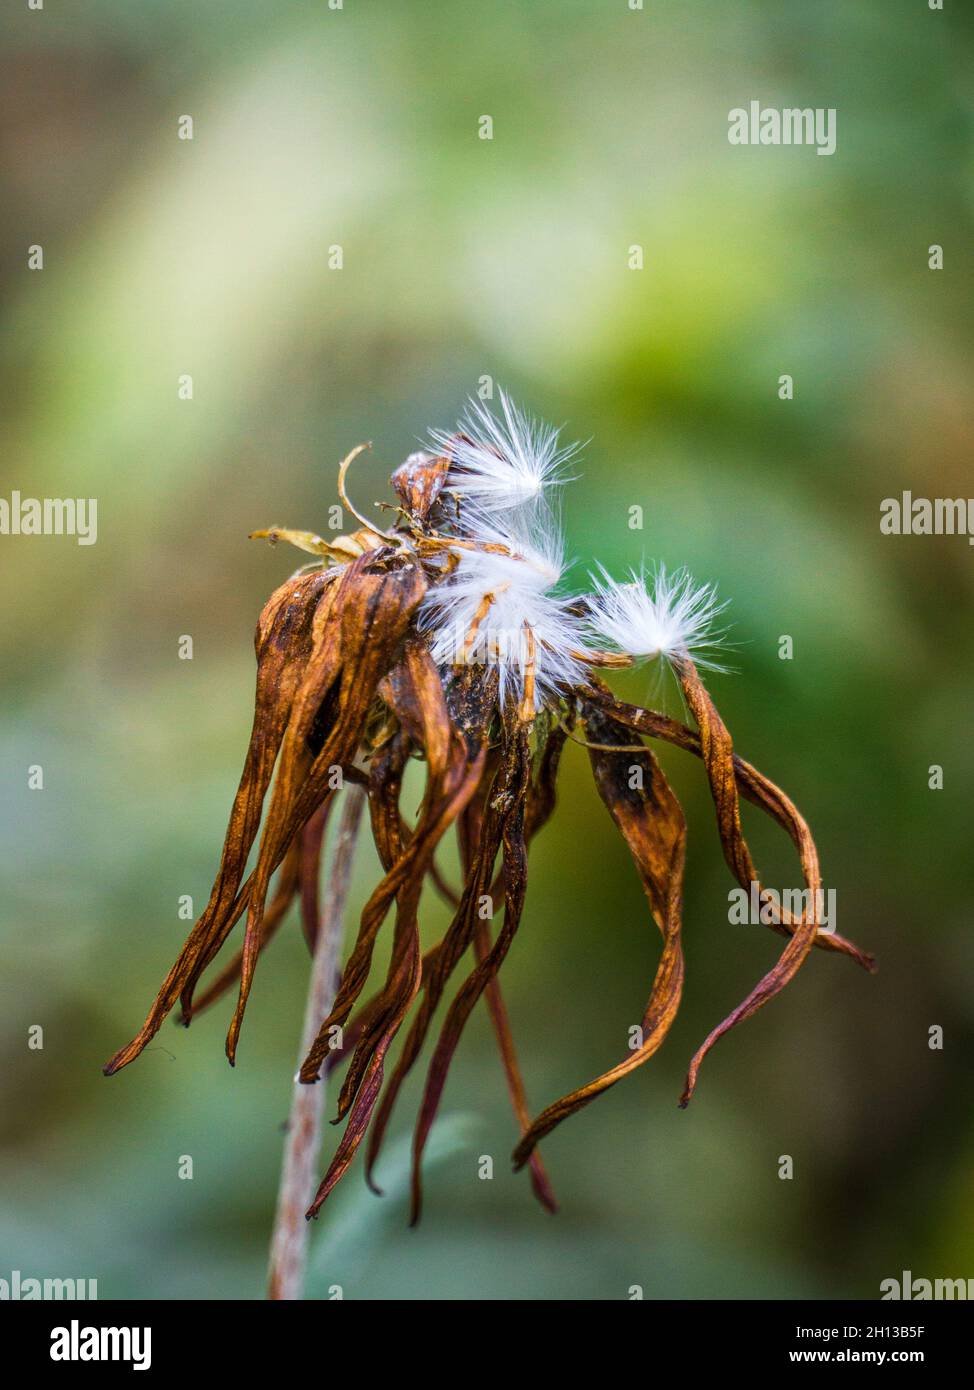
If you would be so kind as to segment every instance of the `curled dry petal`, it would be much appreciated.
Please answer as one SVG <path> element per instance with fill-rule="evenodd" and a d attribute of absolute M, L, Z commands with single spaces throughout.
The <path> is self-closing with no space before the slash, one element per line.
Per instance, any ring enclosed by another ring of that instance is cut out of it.
<path fill-rule="evenodd" d="M 742 834 L 731 737 L 691 661 L 685 658 L 675 665 L 682 690 L 699 729 L 702 755 L 717 813 L 718 828 L 726 859 L 737 876 L 754 871 Z M 794 926 L 789 940 L 775 966 L 766 973 L 741 1004 L 713 1029 L 692 1058 L 680 1104 L 685 1107 L 693 1093 L 702 1061 L 717 1041 L 732 1028 L 749 1017 L 781 991 L 795 975 L 813 946 L 818 930 L 816 914 L 820 900 L 821 880 L 817 852 L 810 836 L 801 853 L 802 870 L 809 893 L 809 909 Z"/>
<path fill-rule="evenodd" d="M 682 993 L 684 963 L 681 939 L 682 897 L 686 828 L 682 810 L 652 752 L 612 752 L 593 747 L 589 754 L 598 791 L 630 850 L 663 942 L 662 953 L 641 1026 L 642 1042 L 621 1062 L 586 1085 L 553 1103 L 540 1114 L 512 1155 L 517 1169 L 524 1165 L 538 1142 L 551 1130 L 637 1068 L 659 1049 L 675 1017 Z M 626 729 L 594 705 L 583 705 L 583 718 L 593 744 L 617 745 L 626 743 Z M 639 778 L 631 776 L 634 766 L 642 772 Z"/>
<path fill-rule="evenodd" d="M 448 1012 L 430 1064 L 414 1137 L 412 1183 L 412 1224 L 418 1220 L 422 1205 L 421 1166 L 425 1146 L 436 1115 L 450 1065 L 465 1024 L 482 993 L 494 978 L 504 959 L 519 925 L 526 890 L 527 858 L 524 834 L 524 803 L 530 768 L 526 729 L 521 725 L 506 731 L 506 741 L 496 794 L 488 805 L 482 834 L 485 841 L 491 842 L 498 829 L 503 850 L 505 907 L 503 924 L 495 942 L 461 987 Z M 474 936 L 480 919 L 478 915 L 472 922 Z"/>
<path fill-rule="evenodd" d="M 820 898 L 821 880 L 817 852 L 808 827 L 792 803 L 773 785 L 735 757 L 730 736 L 692 663 L 685 660 L 676 668 L 686 701 L 698 724 L 699 741 L 681 736 L 692 732 L 651 712 L 623 706 L 597 686 L 591 693 L 603 708 L 611 708 L 623 727 L 667 738 L 697 753 L 704 761 L 717 814 L 718 829 L 727 862 L 741 886 L 749 889 L 752 882 L 763 892 L 741 827 L 738 788 L 787 828 L 798 850 L 811 910 L 797 920 L 785 913 L 777 930 L 789 936 L 788 944 L 776 964 L 736 1009 L 714 1028 L 692 1058 L 680 1104 L 685 1107 L 693 1093 L 702 1061 L 716 1042 L 736 1025 L 749 1017 L 789 984 L 814 944 L 851 955 L 869 970 L 874 968 L 873 958 L 833 933 L 819 933 L 815 910 Z"/>
<path fill-rule="evenodd" d="M 112 1074 L 137 1057 L 155 1034 L 184 989 L 183 1009 L 188 1018 L 192 1013 L 192 987 L 224 939 L 237 903 L 237 892 L 259 824 L 262 806 L 296 690 L 311 650 L 313 621 L 320 602 L 330 603 L 334 574 L 319 573 L 291 579 L 273 594 L 261 614 L 254 638 L 258 667 L 253 728 L 245 764 L 231 813 L 220 866 L 208 903 L 166 979 L 140 1032 L 106 1064 L 105 1074 Z"/>
<path fill-rule="evenodd" d="M 526 798 L 525 838 L 528 843 L 550 816 L 554 806 L 557 766 L 566 737 L 558 727 L 542 736 L 541 747 Z M 531 1123 L 526 1095 L 503 995 L 495 972 L 491 975 L 484 990 L 507 1081 L 510 1098 L 522 1135 Z M 446 690 L 452 720 L 468 731 L 474 749 L 484 736 L 493 696 L 490 678 L 468 668 L 454 675 Z M 417 1029 L 410 1038 L 407 1053 L 386 1089 L 380 1108 L 371 1126 L 366 1163 L 366 1180 L 375 1192 L 379 1192 L 372 1175 L 400 1086 L 418 1053 L 424 1034 Z M 488 762 L 475 795 L 457 821 L 462 865 L 466 882 L 483 834 L 484 804 L 496 773 L 498 760 L 495 754 Z M 557 1209 L 555 1196 L 539 1153 L 531 1154 L 531 1186 L 540 1203 L 551 1213 Z M 488 923 L 477 915 L 472 942 L 478 962 L 483 963 L 491 951 L 491 938 Z M 503 886 L 503 868 L 489 890 L 491 901 L 495 901 Z M 435 947 L 424 960 L 424 977 L 434 962 L 440 947 Z"/>
<path fill-rule="evenodd" d="M 398 854 L 363 910 L 358 935 L 348 962 L 336 1001 L 301 1069 L 302 1080 L 313 1082 L 326 1049 L 328 1028 L 345 1023 L 368 977 L 376 936 L 395 898 L 411 879 L 421 879 L 440 838 L 473 793 L 479 780 L 486 739 L 486 729 L 472 756 L 461 732 L 453 734 L 446 716 L 442 687 L 425 647 L 418 641 L 411 642 L 397 682 L 389 682 L 392 699 L 398 699 L 397 713 L 422 741 L 428 764 L 427 790 L 416 831 Z"/>
<path fill-rule="evenodd" d="M 239 997 L 227 1038 L 226 1052 L 232 1064 L 256 963 L 259 928 L 268 881 L 291 840 L 317 808 L 334 793 L 334 768 L 354 758 L 380 680 L 394 662 L 426 586 L 418 569 L 411 565 L 390 570 L 378 558 L 383 552 L 366 553 L 347 567 L 339 582 L 332 607 L 315 627 L 315 640 L 281 748 L 280 764 L 265 822 L 250 898 Z"/>
<path fill-rule="evenodd" d="M 750 764 L 734 753 L 733 764 L 737 791 L 748 801 L 763 810 L 788 832 L 804 864 L 815 846 L 807 823 L 785 793 Z M 617 700 L 600 682 L 595 682 L 586 692 L 592 702 L 612 715 L 624 728 L 646 736 L 658 738 L 702 758 L 703 748 L 700 734 L 666 715 Z M 729 823 L 730 832 L 741 837 L 740 847 L 727 861 L 742 887 L 749 890 L 751 883 L 755 883 L 760 897 L 764 891 L 742 832 L 739 815 Z M 814 943 L 817 948 L 848 955 L 869 972 L 876 970 L 875 957 L 836 933 L 818 933 Z M 782 910 L 782 921 L 766 923 L 779 935 L 791 935 L 797 923 L 787 911 Z"/>
<path fill-rule="evenodd" d="M 422 976 L 422 997 L 374 1122 L 370 1153 L 371 1170 L 401 1087 L 418 1057 L 450 975 L 473 940 L 482 899 L 490 890 L 494 863 L 501 846 L 504 814 L 510 812 L 512 799 L 517 795 L 509 760 L 505 759 L 486 774 L 489 778 L 485 794 L 488 808 L 478 842 L 467 872 L 459 906 L 442 940 L 426 954 Z M 483 679 L 466 679 L 463 672 L 450 690 L 454 721 L 464 732 L 469 752 L 475 751 L 480 769 L 479 782 L 486 764 L 486 744 L 495 689 Z"/>
<path fill-rule="evenodd" d="M 531 1115 L 507 1009 L 496 971 L 485 986 L 485 998 L 501 1057 L 511 1103 L 522 1137 L 529 1131 Z M 527 846 L 549 818 L 554 808 L 557 770 L 566 736 L 562 728 L 558 726 L 540 733 L 541 744 L 526 799 L 524 837 Z M 482 830 L 483 804 L 479 796 L 470 805 L 461 823 L 461 857 L 466 872 Z M 552 1185 L 540 1153 L 536 1148 L 532 1153 L 529 1162 L 532 1191 L 543 1207 L 552 1214 L 558 1210 Z M 483 965 L 488 959 L 492 944 L 491 928 L 487 921 L 478 919 L 474 937 L 474 950 L 478 963 Z M 491 891 L 491 900 L 495 902 L 504 882 L 503 864 Z"/>
<path fill-rule="evenodd" d="M 302 842 L 297 838 L 290 847 L 280 868 L 275 893 L 263 917 L 260 950 L 265 948 L 283 921 L 292 902 L 308 875 Z M 190 1021 L 212 1005 L 239 981 L 243 958 L 242 949 L 207 986 L 204 992 L 193 999 L 190 1013 L 183 1013 L 179 1021 L 188 1027 Z"/>
<path fill-rule="evenodd" d="M 448 719 L 441 679 L 424 644 L 411 640 L 400 665 L 385 684 L 386 696 L 401 725 L 402 735 L 424 751 L 427 763 L 427 787 L 417 826 L 407 841 L 401 840 L 398 808 L 387 805 L 375 812 L 388 826 L 376 836 L 381 851 L 392 861 L 383 880 L 364 910 L 358 936 L 335 1005 L 301 1069 L 302 1080 L 314 1080 L 322 1061 L 322 1045 L 332 1027 L 345 1021 L 366 979 L 375 938 L 393 896 L 397 907 L 390 965 L 384 990 L 366 1017 L 339 1099 L 339 1117 L 349 1115 L 345 1134 L 308 1213 L 314 1215 L 350 1163 L 370 1122 L 383 1080 L 386 1054 L 420 985 L 422 970 L 417 913 L 423 882 L 437 844 L 476 789 L 481 777 L 486 744 L 486 724 L 481 736 L 471 740 Z"/>

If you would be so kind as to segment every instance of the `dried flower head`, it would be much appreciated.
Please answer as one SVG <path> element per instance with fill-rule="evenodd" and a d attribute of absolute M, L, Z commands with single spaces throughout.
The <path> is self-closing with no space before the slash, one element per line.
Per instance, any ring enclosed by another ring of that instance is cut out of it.
<path fill-rule="evenodd" d="M 645 738 L 662 739 L 703 760 L 725 858 L 738 884 L 765 897 L 740 824 L 740 796 L 779 822 L 795 843 L 807 892 L 800 916 L 781 909 L 767 924 L 787 940 L 780 958 L 739 1006 L 709 1034 L 691 1061 L 682 1103 L 690 1100 L 704 1056 L 724 1033 L 768 1002 L 790 981 L 813 947 L 845 954 L 871 970 L 873 958 L 819 923 L 820 873 L 814 841 L 795 805 L 772 783 L 740 757 L 697 671 L 719 640 L 715 591 L 661 568 L 617 584 L 602 570 L 587 598 L 564 593 L 565 555 L 557 510 L 546 491 L 575 452 L 558 447 L 558 432 L 532 422 L 502 393 L 500 417 L 474 404 L 454 434 L 433 431 L 435 451 L 414 452 L 392 475 L 401 506 L 395 527 L 386 531 L 359 514 L 347 496 L 346 476 L 362 445 L 340 464 L 337 490 L 360 529 L 335 539 L 278 527 L 253 534 L 290 542 L 317 558 L 272 594 L 256 627 L 257 693 L 252 735 L 213 890 L 138 1035 L 104 1068 L 112 1074 L 141 1053 L 178 1001 L 185 1024 L 235 985 L 238 996 L 226 1042 L 232 1064 L 258 959 L 297 895 L 310 946 L 318 929 L 318 877 L 325 823 L 341 786 L 351 781 L 367 788 L 371 827 L 383 874 L 364 907 L 335 1000 L 299 1072 L 307 1084 L 343 1061 L 349 1065 L 337 1105 L 347 1127 L 308 1214 L 316 1214 L 368 1133 L 366 1176 L 370 1178 L 401 1086 L 420 1055 L 439 1003 L 465 958 L 470 959 L 433 1048 L 414 1141 L 413 1218 L 420 1214 L 422 1154 L 465 1023 L 483 995 L 492 1020 L 520 1133 L 514 1165 L 530 1165 L 533 1189 L 550 1210 L 555 1200 L 536 1145 L 558 1124 L 639 1066 L 659 1048 L 677 1012 L 683 984 L 682 891 L 686 829 L 683 812 Z M 642 1023 L 642 1042 L 617 1065 L 531 1118 L 497 976 L 523 915 L 529 846 L 554 811 L 559 758 L 568 737 L 587 745 L 597 791 L 632 854 L 663 944 Z M 658 656 L 671 663 L 696 728 L 615 698 L 598 673 Z M 421 951 L 419 915 L 427 882 L 451 901 L 454 915 L 441 941 Z M 400 808 L 403 775 L 411 757 L 425 764 L 425 794 L 413 825 Z M 377 938 L 390 913 L 394 917 L 389 966 L 379 991 L 363 1002 Z M 433 857 L 451 829 L 458 839 L 463 882 L 455 892 L 443 881 Z M 238 921 L 246 917 L 242 949 L 199 994 L 199 986 Z M 499 895 L 505 906 L 496 932 L 481 911 Z M 410 1024 L 389 1077 L 386 1060 L 408 1017 Z M 254 869 L 243 877 L 254 843 L 259 844 Z"/>

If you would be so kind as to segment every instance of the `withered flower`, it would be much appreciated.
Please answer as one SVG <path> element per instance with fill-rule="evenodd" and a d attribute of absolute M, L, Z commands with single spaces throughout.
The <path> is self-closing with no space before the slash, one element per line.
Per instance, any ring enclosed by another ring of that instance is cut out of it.
<path fill-rule="evenodd" d="M 361 529 L 332 539 L 279 527 L 254 534 L 295 544 L 317 558 L 273 593 L 258 622 L 256 708 L 251 739 L 212 893 L 137 1036 L 104 1069 L 110 1075 L 138 1056 L 179 1001 L 184 1024 L 235 985 L 238 993 L 225 1048 L 232 1064 L 259 956 L 297 896 L 311 948 L 318 928 L 318 876 L 325 824 L 338 789 L 349 780 L 367 788 L 371 830 L 384 874 L 364 906 L 335 1000 L 299 1072 L 306 1084 L 347 1060 L 337 1108 L 347 1127 L 307 1215 L 316 1214 L 368 1134 L 366 1173 L 369 1184 L 400 1088 L 418 1058 L 451 978 L 463 968 L 430 1059 L 413 1145 L 412 1213 L 420 1215 L 422 1156 L 464 1025 L 484 995 L 520 1132 L 513 1163 L 529 1166 L 534 1192 L 549 1210 L 556 1204 L 536 1145 L 553 1128 L 645 1062 L 661 1045 L 679 1007 L 684 975 L 681 923 L 686 824 L 681 808 L 645 738 L 674 744 L 702 760 L 711 790 L 724 857 L 737 883 L 767 903 L 740 822 L 741 796 L 778 822 L 795 843 L 806 891 L 800 916 L 782 909 L 761 915 L 787 942 L 778 960 L 739 1006 L 708 1035 L 692 1059 L 681 1103 L 689 1102 L 704 1057 L 718 1039 L 773 998 L 794 976 L 813 946 L 846 955 L 872 970 L 873 958 L 820 923 L 821 877 L 815 844 L 802 815 L 782 791 L 740 757 L 697 669 L 713 663 L 715 594 L 679 575 L 634 573 L 621 585 L 601 571 L 588 598 L 561 593 L 565 551 L 549 488 L 560 485 L 573 451 L 559 447 L 557 431 L 535 425 L 502 394 L 499 417 L 475 403 L 453 433 L 435 433 L 431 449 L 411 455 L 391 477 L 400 502 L 396 523 L 386 531 L 358 514 L 347 497 L 346 475 L 361 446 L 339 466 L 338 493 Z M 641 1043 L 611 1069 L 531 1117 L 497 975 L 522 920 L 530 843 L 553 813 L 560 756 L 569 737 L 587 745 L 597 791 L 630 850 L 663 944 L 642 1022 Z M 672 666 L 696 727 L 615 698 L 597 672 L 656 658 Z M 442 939 L 423 953 L 418 920 L 427 880 L 452 903 L 453 917 Z M 399 805 L 403 776 L 412 757 L 425 763 L 425 791 L 415 824 L 409 825 Z M 378 934 L 392 913 L 391 959 L 381 989 L 363 1003 Z M 456 893 L 442 879 L 433 856 L 451 828 L 457 837 L 463 882 Z M 199 995 L 200 981 L 242 917 L 246 918 L 242 950 Z M 482 908 L 501 894 L 505 910 L 495 934 Z M 410 1025 L 387 1080 L 387 1057 L 408 1016 Z M 244 881 L 245 867 L 260 830 L 256 865 Z"/>

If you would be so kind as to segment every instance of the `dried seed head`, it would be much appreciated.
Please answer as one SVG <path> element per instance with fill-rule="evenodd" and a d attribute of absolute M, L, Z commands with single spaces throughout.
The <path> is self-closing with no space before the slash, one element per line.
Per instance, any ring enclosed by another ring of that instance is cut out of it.
<path fill-rule="evenodd" d="M 813 838 L 793 802 L 739 756 L 693 662 L 720 670 L 705 654 L 723 641 L 713 622 L 723 609 L 712 586 L 696 586 L 686 571 L 635 572 L 617 583 L 601 568 L 587 601 L 558 593 L 566 568 L 564 538 L 545 485 L 561 480 L 574 450 L 558 447 L 558 431 L 531 421 L 501 392 L 499 418 L 474 401 L 456 436 L 433 434 L 438 453 L 412 454 L 392 477 L 401 503 L 393 530 L 381 530 L 355 509 L 344 488 L 348 469 L 366 446 L 354 448 L 338 467 L 338 495 L 360 528 L 347 537 L 277 528 L 255 534 L 292 543 L 314 556 L 319 572 L 288 580 L 266 604 L 257 631 L 258 682 L 253 732 L 213 891 L 137 1036 L 106 1065 L 110 1075 L 142 1052 L 178 1001 L 185 1022 L 237 983 L 238 1000 L 226 1044 L 232 1062 L 258 958 L 294 896 L 300 896 L 310 943 L 318 936 L 317 884 L 325 821 L 343 779 L 368 784 L 371 828 L 383 874 L 364 907 L 334 1002 L 298 1073 L 305 1083 L 344 1059 L 348 1069 L 339 1097 L 339 1114 L 348 1124 L 308 1214 L 313 1216 L 343 1175 L 371 1125 L 367 1167 L 371 1175 L 400 1087 L 417 1059 L 450 979 L 473 945 L 476 961 L 446 1013 L 428 1074 L 413 1145 L 413 1216 L 420 1211 L 422 1156 L 459 1038 L 479 997 L 487 996 L 522 1137 L 514 1162 L 530 1163 L 536 1194 L 549 1210 L 555 1203 L 535 1145 L 553 1128 L 645 1062 L 664 1041 L 682 992 L 681 914 L 686 826 L 676 798 L 643 738 L 661 738 L 699 757 L 706 768 L 725 859 L 741 887 L 761 887 L 741 826 L 740 797 L 745 797 L 787 830 L 796 847 L 811 906 L 768 925 L 788 939 L 780 959 L 704 1042 L 692 1059 L 683 1101 L 690 1099 L 703 1058 L 715 1042 L 781 992 L 814 947 L 846 953 L 871 970 L 872 957 L 821 928 L 815 912 L 822 881 Z M 558 757 L 574 723 L 583 727 L 598 790 L 632 854 L 664 944 L 643 1017 L 641 1045 L 608 1071 L 550 1105 L 531 1123 L 497 976 L 520 920 L 525 898 L 528 844 L 553 811 Z M 616 699 L 593 670 L 658 657 L 672 661 L 696 729 Z M 423 956 L 419 926 L 421 898 L 427 878 L 451 901 L 455 913 L 442 939 Z M 372 970 L 377 935 L 395 906 L 396 919 L 386 981 L 371 1000 L 359 1002 Z M 414 754 L 426 765 L 426 787 L 415 823 L 409 826 L 401 804 L 404 769 Z M 463 882 L 458 892 L 442 882 L 434 858 L 449 827 L 457 829 Z M 241 917 L 247 917 L 242 948 L 197 999 L 196 987 Z M 413 1020 L 392 1076 L 383 1084 L 386 1054 L 410 1012 Z M 505 913 L 495 928 L 477 915 L 480 903 L 502 891 Z M 330 1054 L 331 1030 L 348 1028 L 343 1051 Z M 258 846 L 254 870 L 244 877 L 253 847 Z"/>

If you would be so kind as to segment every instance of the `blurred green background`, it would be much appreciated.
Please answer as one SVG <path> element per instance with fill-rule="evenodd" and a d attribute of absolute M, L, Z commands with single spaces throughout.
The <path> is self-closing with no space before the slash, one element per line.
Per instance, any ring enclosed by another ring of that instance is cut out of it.
<path fill-rule="evenodd" d="M 261 960 L 235 1072 L 222 1057 L 227 1007 L 161 1035 L 138 1063 L 108 1082 L 99 1067 L 136 1028 L 185 935 L 178 896 L 205 903 L 252 718 L 252 628 L 264 599 L 301 561 L 245 539 L 270 523 L 324 529 L 338 458 L 363 438 L 375 445 L 354 486 L 364 504 L 430 425 L 449 425 L 484 374 L 589 445 L 565 511 L 579 584 L 596 556 L 616 571 L 643 558 L 685 564 L 731 599 L 736 672 L 708 682 L 742 752 L 794 796 L 814 828 L 842 930 L 881 957 L 878 977 L 817 951 L 786 993 L 716 1048 L 688 1112 L 676 1108 L 689 1054 L 776 958 L 778 937 L 727 922 L 728 877 L 700 764 L 669 749 L 662 756 L 689 816 L 685 1004 L 664 1049 L 643 1069 L 558 1130 L 543 1147 L 563 1211 L 546 1217 L 506 1160 L 516 1138 L 485 1012 L 474 1016 L 451 1075 L 422 1226 L 408 1231 L 403 1186 L 419 1079 L 400 1102 L 381 1202 L 365 1191 L 357 1163 L 315 1227 L 312 1295 L 391 1298 L 620 1299 L 639 1284 L 647 1297 L 876 1296 L 885 1276 L 974 1276 L 972 1067 L 972 551 L 963 537 L 881 537 L 878 504 L 887 495 L 968 496 L 972 488 L 972 15 L 957 3 L 932 13 L 923 0 L 694 0 L 631 12 L 625 0 L 397 4 L 75 0 L 70 7 L 5 7 L 1 68 L 2 494 L 98 497 L 99 541 L 2 537 L 3 957 L 0 1274 L 97 1277 L 101 1297 L 260 1297 L 308 966 L 294 923 Z M 557 816 L 534 848 L 526 917 L 502 976 L 534 1108 L 616 1062 L 653 981 L 658 941 L 625 849 L 594 792 L 584 752 L 568 749 Z M 728 145 L 727 111 L 750 101 L 838 109 L 838 152 Z M 789 886 L 796 873 L 784 835 L 747 814 L 764 881 Z M 645 672 L 613 682 L 632 699 L 654 693 Z M 377 873 L 370 850 L 355 876 L 360 903 Z M 44 245 L 44 271 L 27 271 L 28 245 Z M 179 635 L 193 635 L 195 660 L 177 660 Z M 477 1179 L 479 1155 L 495 1157 L 494 1181 Z M 945 246 L 945 269 L 928 270 L 930 244 Z M 44 766 L 44 791 L 26 789 L 31 764 Z M 778 399 L 780 374 L 794 376 L 795 400 Z M 194 140 L 176 139 L 181 115 L 194 116 Z"/>

